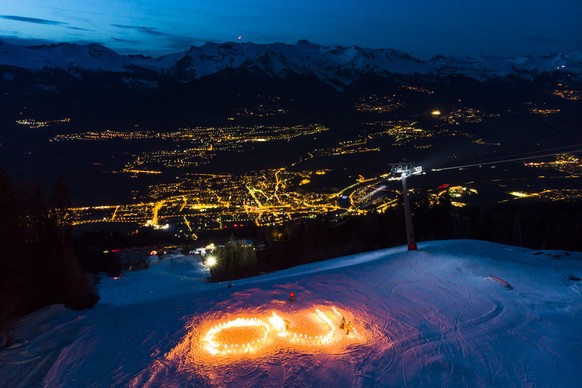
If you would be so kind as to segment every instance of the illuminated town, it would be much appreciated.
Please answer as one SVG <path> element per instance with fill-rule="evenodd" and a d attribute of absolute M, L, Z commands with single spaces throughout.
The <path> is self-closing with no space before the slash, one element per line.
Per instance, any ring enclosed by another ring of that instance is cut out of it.
<path fill-rule="evenodd" d="M 559 97 L 565 100 L 574 101 L 579 101 L 582 97 L 582 90 L 576 89 L 572 89 L 560 83 L 561 84 L 557 84 L 558 88 L 551 91 L 551 94 L 555 96 Z"/>
<path fill-rule="evenodd" d="M 168 228 L 172 225 L 181 225 L 182 235 L 196 238 L 197 230 L 219 230 L 229 228 L 243 228 L 253 225 L 259 226 L 280 225 L 285 222 L 314 218 L 325 215 L 342 216 L 384 212 L 388 208 L 399 204 L 400 193 L 396 185 L 387 186 L 390 182 L 401 178 L 387 172 L 374 177 L 359 177 L 351 184 L 334 193 L 309 192 L 301 188 L 329 172 L 324 170 L 308 171 L 291 171 L 284 168 L 240 175 L 226 174 L 191 174 L 178 184 L 157 185 L 151 188 L 150 196 L 156 200 L 136 203 L 86 207 L 76 207 L 68 209 L 68 221 L 75 225 L 99 223 L 128 223 L 156 228 Z M 429 193 L 432 202 L 437 203 L 439 198 L 447 197 L 453 207 L 466 207 L 466 200 L 480 195 L 475 187 L 459 185 L 455 186 L 444 185 Z M 537 192 L 512 191 L 507 193 L 514 199 L 537 198 L 552 201 L 574 200 L 582 198 L 582 189 L 544 189 Z M 566 174 L 570 178 L 578 178 L 582 172 L 582 163 L 579 158 L 569 155 L 559 155 L 555 161 L 526 163 L 527 167 L 552 169 Z"/>
<path fill-rule="evenodd" d="M 394 114 L 407 107 L 406 99 L 397 93 L 387 94 L 366 94 L 355 99 L 352 108 L 364 118 L 357 126 L 340 137 L 331 135 L 335 128 L 319 123 L 298 124 L 292 125 L 250 124 L 291 114 L 291 99 L 271 96 L 257 96 L 255 103 L 234 109 L 223 120 L 229 125 L 185 126 L 175 130 L 144 129 L 137 125 L 131 130 L 107 129 L 63 132 L 46 139 L 54 146 L 68 147 L 77 144 L 91 144 L 101 147 L 117 144 L 130 150 L 125 152 L 122 164 L 113 165 L 104 171 L 130 180 L 150 179 L 146 187 L 136 186 L 126 200 L 87 206 L 80 205 L 69 207 L 65 220 L 74 226 L 126 224 L 134 228 L 147 227 L 172 231 L 178 236 L 193 239 L 202 231 L 281 225 L 290 222 L 326 217 L 337 219 L 348 216 L 385 212 L 400 203 L 401 193 L 398 183 L 399 177 L 390 173 L 390 163 L 398 160 L 388 160 L 372 174 L 356 170 L 330 187 L 320 182 L 345 174 L 337 167 L 333 167 L 333 159 L 367 157 L 375 157 L 397 149 L 433 150 L 443 141 L 463 141 L 495 152 L 503 147 L 503 143 L 484 132 L 472 133 L 471 128 L 502 121 L 501 114 L 465 106 L 445 109 L 436 104 L 407 119 L 392 118 Z M 499 203 L 529 198 L 547 201 L 570 201 L 582 198 L 582 190 L 575 187 L 550 187 L 547 177 L 559 175 L 570 180 L 578 178 L 582 175 L 582 161 L 574 154 L 551 154 L 539 160 L 529 159 L 521 166 L 527 170 L 540 169 L 534 187 L 509 185 L 498 179 L 491 180 L 505 195 Z M 471 181 L 458 181 L 444 184 L 423 185 L 432 205 L 446 198 L 452 207 L 463 208 L 480 196 L 480 186 Z M 254 155 L 271 147 L 280 147 L 300 141 L 310 145 L 295 152 L 295 156 L 266 169 L 259 158 L 256 170 L 241 165 L 234 169 L 219 167 L 232 157 Z M 33 129 L 72 122 L 67 118 L 50 120 L 18 119 L 16 124 Z M 524 102 L 529 114 L 543 116 L 557 115 L 561 109 L 548 107 L 545 103 Z M 551 94 L 567 101 L 577 101 L 580 92 L 559 84 Z M 422 86 L 405 86 L 403 91 L 431 97 L 435 92 Z M 135 144 L 152 144 L 146 148 Z M 449 156 L 454 161 L 455 153 Z"/>
<path fill-rule="evenodd" d="M 534 103 L 528 102 L 530 103 L 526 103 L 526 106 L 528 106 L 528 110 L 531 114 L 545 116 L 553 115 L 559 113 L 560 113 L 560 109 L 553 108 L 549 108 L 544 106 L 541 106 L 541 107 Z"/>
<path fill-rule="evenodd" d="M 73 225 L 100 222 L 124 222 L 150 226 L 158 228 L 169 222 L 184 223 L 192 233 L 196 229 L 220 229 L 228 227 L 243 227 L 253 224 L 258 226 L 280 224 L 285 221 L 310 218 L 335 212 L 339 215 L 349 213 L 361 214 L 372 202 L 373 197 L 368 194 L 383 178 L 361 179 L 337 193 L 328 194 L 312 192 L 299 191 L 295 188 L 305 185 L 318 176 L 325 175 L 325 170 L 292 172 L 282 168 L 275 170 L 267 170 L 240 176 L 229 174 L 193 174 L 179 184 L 157 185 L 152 188 L 151 194 L 157 201 L 129 204 L 70 208 L 68 219 Z M 387 198 L 376 203 L 371 207 L 379 211 L 386 208 L 386 203 L 395 203 L 395 198 Z"/>
<path fill-rule="evenodd" d="M 582 176 L 582 160 L 578 157 L 573 155 L 565 154 L 559 154 L 553 161 L 539 162 L 530 162 L 525 164 L 525 166 L 535 168 L 554 169 L 563 173 L 570 178 L 578 178 Z"/>
<path fill-rule="evenodd" d="M 396 95 L 388 96 L 383 96 L 371 95 L 369 96 L 361 97 L 355 105 L 356 110 L 360 112 L 369 112 L 384 113 L 391 112 L 400 108 L 404 106 L 404 102 L 398 100 Z"/>
<path fill-rule="evenodd" d="M 38 121 L 34 119 L 22 119 L 16 120 L 16 123 L 22 126 L 25 126 L 32 129 L 44 128 L 47 127 L 52 124 L 59 124 L 68 123 L 72 120 L 69 118 L 65 118 L 61 119 L 42 121 Z"/>

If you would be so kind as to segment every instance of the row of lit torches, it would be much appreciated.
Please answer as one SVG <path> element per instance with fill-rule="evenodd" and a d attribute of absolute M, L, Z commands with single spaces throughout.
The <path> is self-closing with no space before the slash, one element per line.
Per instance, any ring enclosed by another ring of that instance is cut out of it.
<path fill-rule="evenodd" d="M 273 329 L 279 337 L 286 338 L 292 342 L 307 345 L 327 345 L 332 343 L 336 330 L 335 326 L 331 320 L 323 313 L 318 309 L 316 309 L 316 316 L 328 327 L 328 332 L 324 335 L 317 335 L 313 336 L 289 331 L 289 322 L 283 319 L 274 312 L 268 319 L 268 323 L 263 320 L 256 318 L 238 318 L 220 323 L 212 327 L 203 338 L 204 347 L 211 355 L 222 355 L 246 353 L 251 353 L 266 345 L 269 340 L 269 335 Z M 241 328 L 244 327 L 256 327 L 264 329 L 264 334 L 260 339 L 244 343 L 220 344 L 215 338 L 221 331 L 233 328 Z M 333 307 L 332 308 L 335 314 L 342 318 L 344 317 Z M 352 329 L 355 335 L 359 334 L 353 329 Z"/>

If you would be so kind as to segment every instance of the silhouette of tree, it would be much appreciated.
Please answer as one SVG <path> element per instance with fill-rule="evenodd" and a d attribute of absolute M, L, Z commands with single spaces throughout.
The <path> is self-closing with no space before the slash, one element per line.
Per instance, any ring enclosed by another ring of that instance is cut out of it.
<path fill-rule="evenodd" d="M 49 304 L 62 303 L 71 308 L 84 308 L 93 306 L 98 298 L 80 267 L 76 256 L 70 245 L 70 228 L 62 222 L 58 223 L 55 216 L 50 216 L 40 189 L 40 185 L 27 183 L 15 190 L 4 170 L 0 169 L 0 325 L 3 331 L 6 345 L 9 340 L 10 323 L 17 317 Z M 67 205 L 66 187 L 62 181 L 57 183 L 55 201 L 60 206 L 56 209 L 62 213 Z"/>

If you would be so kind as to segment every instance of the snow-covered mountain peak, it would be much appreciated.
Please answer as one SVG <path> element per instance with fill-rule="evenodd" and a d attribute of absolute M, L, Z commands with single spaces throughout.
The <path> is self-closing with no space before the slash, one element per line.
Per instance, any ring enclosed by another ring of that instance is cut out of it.
<path fill-rule="evenodd" d="M 230 42 L 219 43 L 209 42 L 199 46 L 192 46 L 187 50 L 155 58 L 136 55 L 122 55 L 99 44 L 78 44 L 66 43 L 27 47 L 1 42 L 0 65 L 22 68 L 34 71 L 53 68 L 77 74 L 81 71 L 102 72 L 133 72 L 140 69 L 157 72 L 162 75 L 176 75 L 189 78 L 199 78 L 220 72 L 227 69 L 244 69 L 270 77 L 284 77 L 293 73 L 318 79 L 335 87 L 350 84 L 363 75 L 369 74 L 382 77 L 394 75 L 411 75 L 415 74 L 437 76 L 460 75 L 482 80 L 510 76 L 531 77 L 541 73 L 561 71 L 580 77 L 582 73 L 582 53 L 562 53 L 544 56 L 522 56 L 511 58 L 503 58 L 487 56 L 477 57 L 454 57 L 436 56 L 427 61 L 420 60 L 406 53 L 391 49 L 372 49 L 355 46 L 325 46 L 302 40 L 294 44 L 277 43 L 265 44 Z"/>

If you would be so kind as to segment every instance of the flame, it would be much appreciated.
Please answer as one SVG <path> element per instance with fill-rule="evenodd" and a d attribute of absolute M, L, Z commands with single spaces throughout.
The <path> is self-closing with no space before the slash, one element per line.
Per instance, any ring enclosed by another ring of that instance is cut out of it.
<path fill-rule="evenodd" d="M 344 315 L 338 311 L 335 307 L 331 307 L 333 314 L 326 314 L 319 308 L 315 308 L 315 313 L 297 313 L 288 319 L 283 318 L 273 311 L 271 315 L 262 319 L 258 317 L 237 318 L 222 322 L 211 327 L 201 338 L 201 344 L 203 349 L 212 356 L 246 354 L 253 353 L 265 347 L 274 345 L 283 346 L 291 346 L 328 347 L 347 338 L 351 341 L 360 341 L 364 339 L 349 322 L 350 336 L 343 330 L 338 330 Z M 302 333 L 301 329 L 308 330 Z M 249 341 L 249 337 L 254 339 Z M 291 326 L 292 321 L 295 325 Z"/>
<path fill-rule="evenodd" d="M 279 317 L 274 311 L 272 317 L 269 318 L 269 322 L 271 326 L 272 326 L 274 330 L 280 332 L 279 336 L 285 336 L 287 333 L 287 325 L 284 320 L 280 317 Z"/>
<path fill-rule="evenodd" d="M 241 353 L 254 351 L 264 345 L 268 340 L 270 330 L 270 326 L 261 320 L 256 318 L 237 318 L 237 319 L 225 322 L 212 327 L 207 333 L 203 340 L 205 343 L 204 348 L 212 355 L 220 354 Z M 240 328 L 246 327 L 263 328 L 264 330 L 264 334 L 262 338 L 246 343 L 242 343 L 220 344 L 216 339 L 216 337 L 221 331 L 235 327 Z"/>

